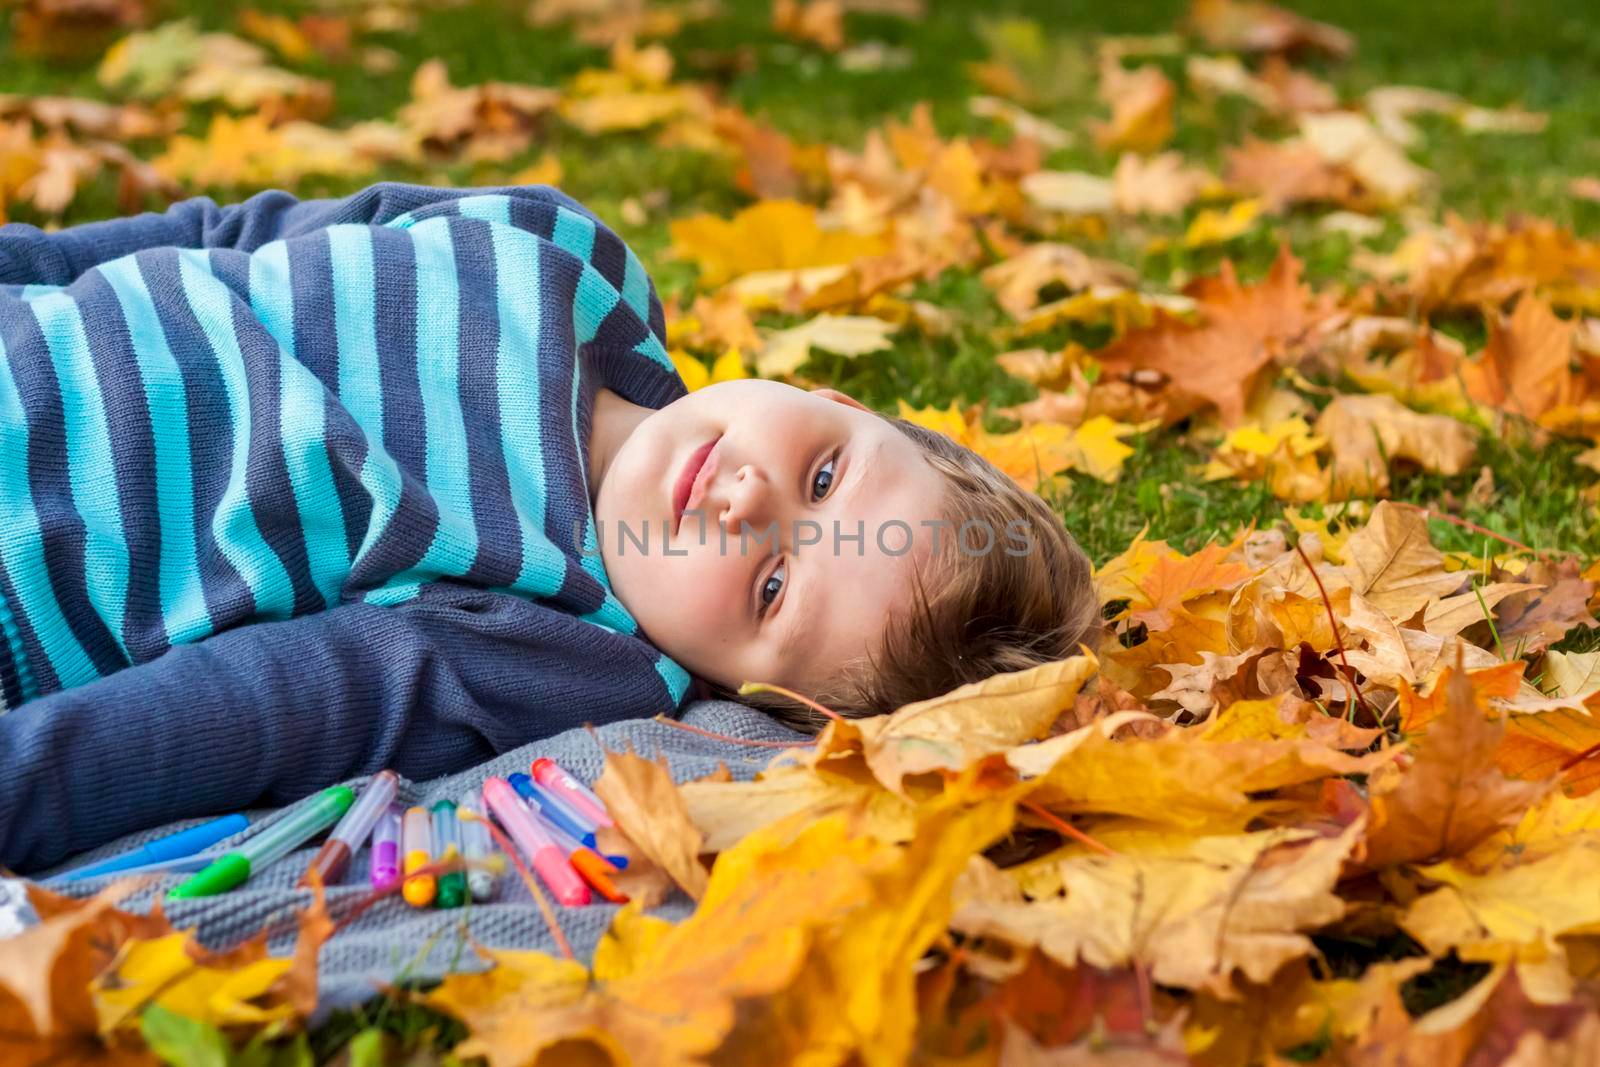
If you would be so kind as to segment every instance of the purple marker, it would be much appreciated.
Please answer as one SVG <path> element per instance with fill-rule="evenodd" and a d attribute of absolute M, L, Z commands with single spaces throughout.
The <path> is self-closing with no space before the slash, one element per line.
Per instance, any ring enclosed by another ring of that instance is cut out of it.
<path fill-rule="evenodd" d="M 397 805 L 391 804 L 378 821 L 373 831 L 369 870 L 370 884 L 374 890 L 385 891 L 399 882 L 401 874 L 401 843 L 402 809 Z"/>

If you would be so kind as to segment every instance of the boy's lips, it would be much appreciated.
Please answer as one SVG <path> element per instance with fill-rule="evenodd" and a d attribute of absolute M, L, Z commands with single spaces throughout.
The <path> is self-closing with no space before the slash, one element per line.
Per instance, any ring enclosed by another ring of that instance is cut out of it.
<path fill-rule="evenodd" d="M 711 477 L 715 474 L 716 464 L 713 455 L 721 435 L 698 447 L 690 454 L 675 483 L 673 495 L 674 519 L 674 533 L 678 529 L 685 511 L 697 505 L 703 496 Z"/>

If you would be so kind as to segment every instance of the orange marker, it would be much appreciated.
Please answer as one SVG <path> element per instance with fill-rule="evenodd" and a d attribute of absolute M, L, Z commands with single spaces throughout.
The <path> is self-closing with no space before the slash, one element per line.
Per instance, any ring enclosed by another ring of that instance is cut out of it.
<path fill-rule="evenodd" d="M 626 903 L 629 898 L 617 888 L 611 877 L 620 870 L 598 852 L 582 844 L 541 813 L 535 813 L 534 817 L 541 822 L 567 856 L 569 861 L 589 885 L 605 899 L 614 903 Z"/>

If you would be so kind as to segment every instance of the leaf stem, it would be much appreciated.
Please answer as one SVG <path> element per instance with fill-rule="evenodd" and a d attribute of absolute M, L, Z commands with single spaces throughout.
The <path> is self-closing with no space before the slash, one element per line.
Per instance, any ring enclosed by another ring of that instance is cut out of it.
<path fill-rule="evenodd" d="M 1348 662 L 1345 649 L 1331 602 L 1324 585 L 1314 566 L 1300 543 L 1296 539 L 1295 549 L 1306 566 L 1319 590 L 1330 624 L 1334 641 L 1346 674 L 1347 681 L 1361 707 L 1382 726 L 1382 721 L 1370 706 L 1355 679 L 1355 672 Z"/>
<path fill-rule="evenodd" d="M 737 691 L 741 696 L 762 692 L 774 692 L 808 706 L 834 721 L 843 721 L 842 715 L 792 690 L 772 683 L 756 682 L 744 682 Z"/>
<path fill-rule="evenodd" d="M 1033 801 L 1023 801 L 1021 806 L 1046 822 L 1063 835 L 1103 855 L 1110 856 L 1118 855 L 1115 851 Z"/>

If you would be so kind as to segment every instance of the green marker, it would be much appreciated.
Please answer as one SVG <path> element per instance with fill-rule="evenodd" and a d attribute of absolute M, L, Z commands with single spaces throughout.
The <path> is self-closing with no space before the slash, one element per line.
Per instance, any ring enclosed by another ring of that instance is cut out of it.
<path fill-rule="evenodd" d="M 461 840 L 456 805 L 448 800 L 440 800 L 432 807 L 434 856 L 440 862 L 462 858 Z M 455 871 L 439 876 L 435 906 L 439 908 L 458 908 L 465 903 L 468 889 L 466 871 Z"/>
<path fill-rule="evenodd" d="M 228 891 L 244 883 L 256 871 L 263 869 L 334 824 L 353 805 L 354 793 L 348 786 L 337 786 L 325 790 L 304 806 L 243 843 L 173 889 L 167 899 L 186 899 L 214 895 Z"/>

